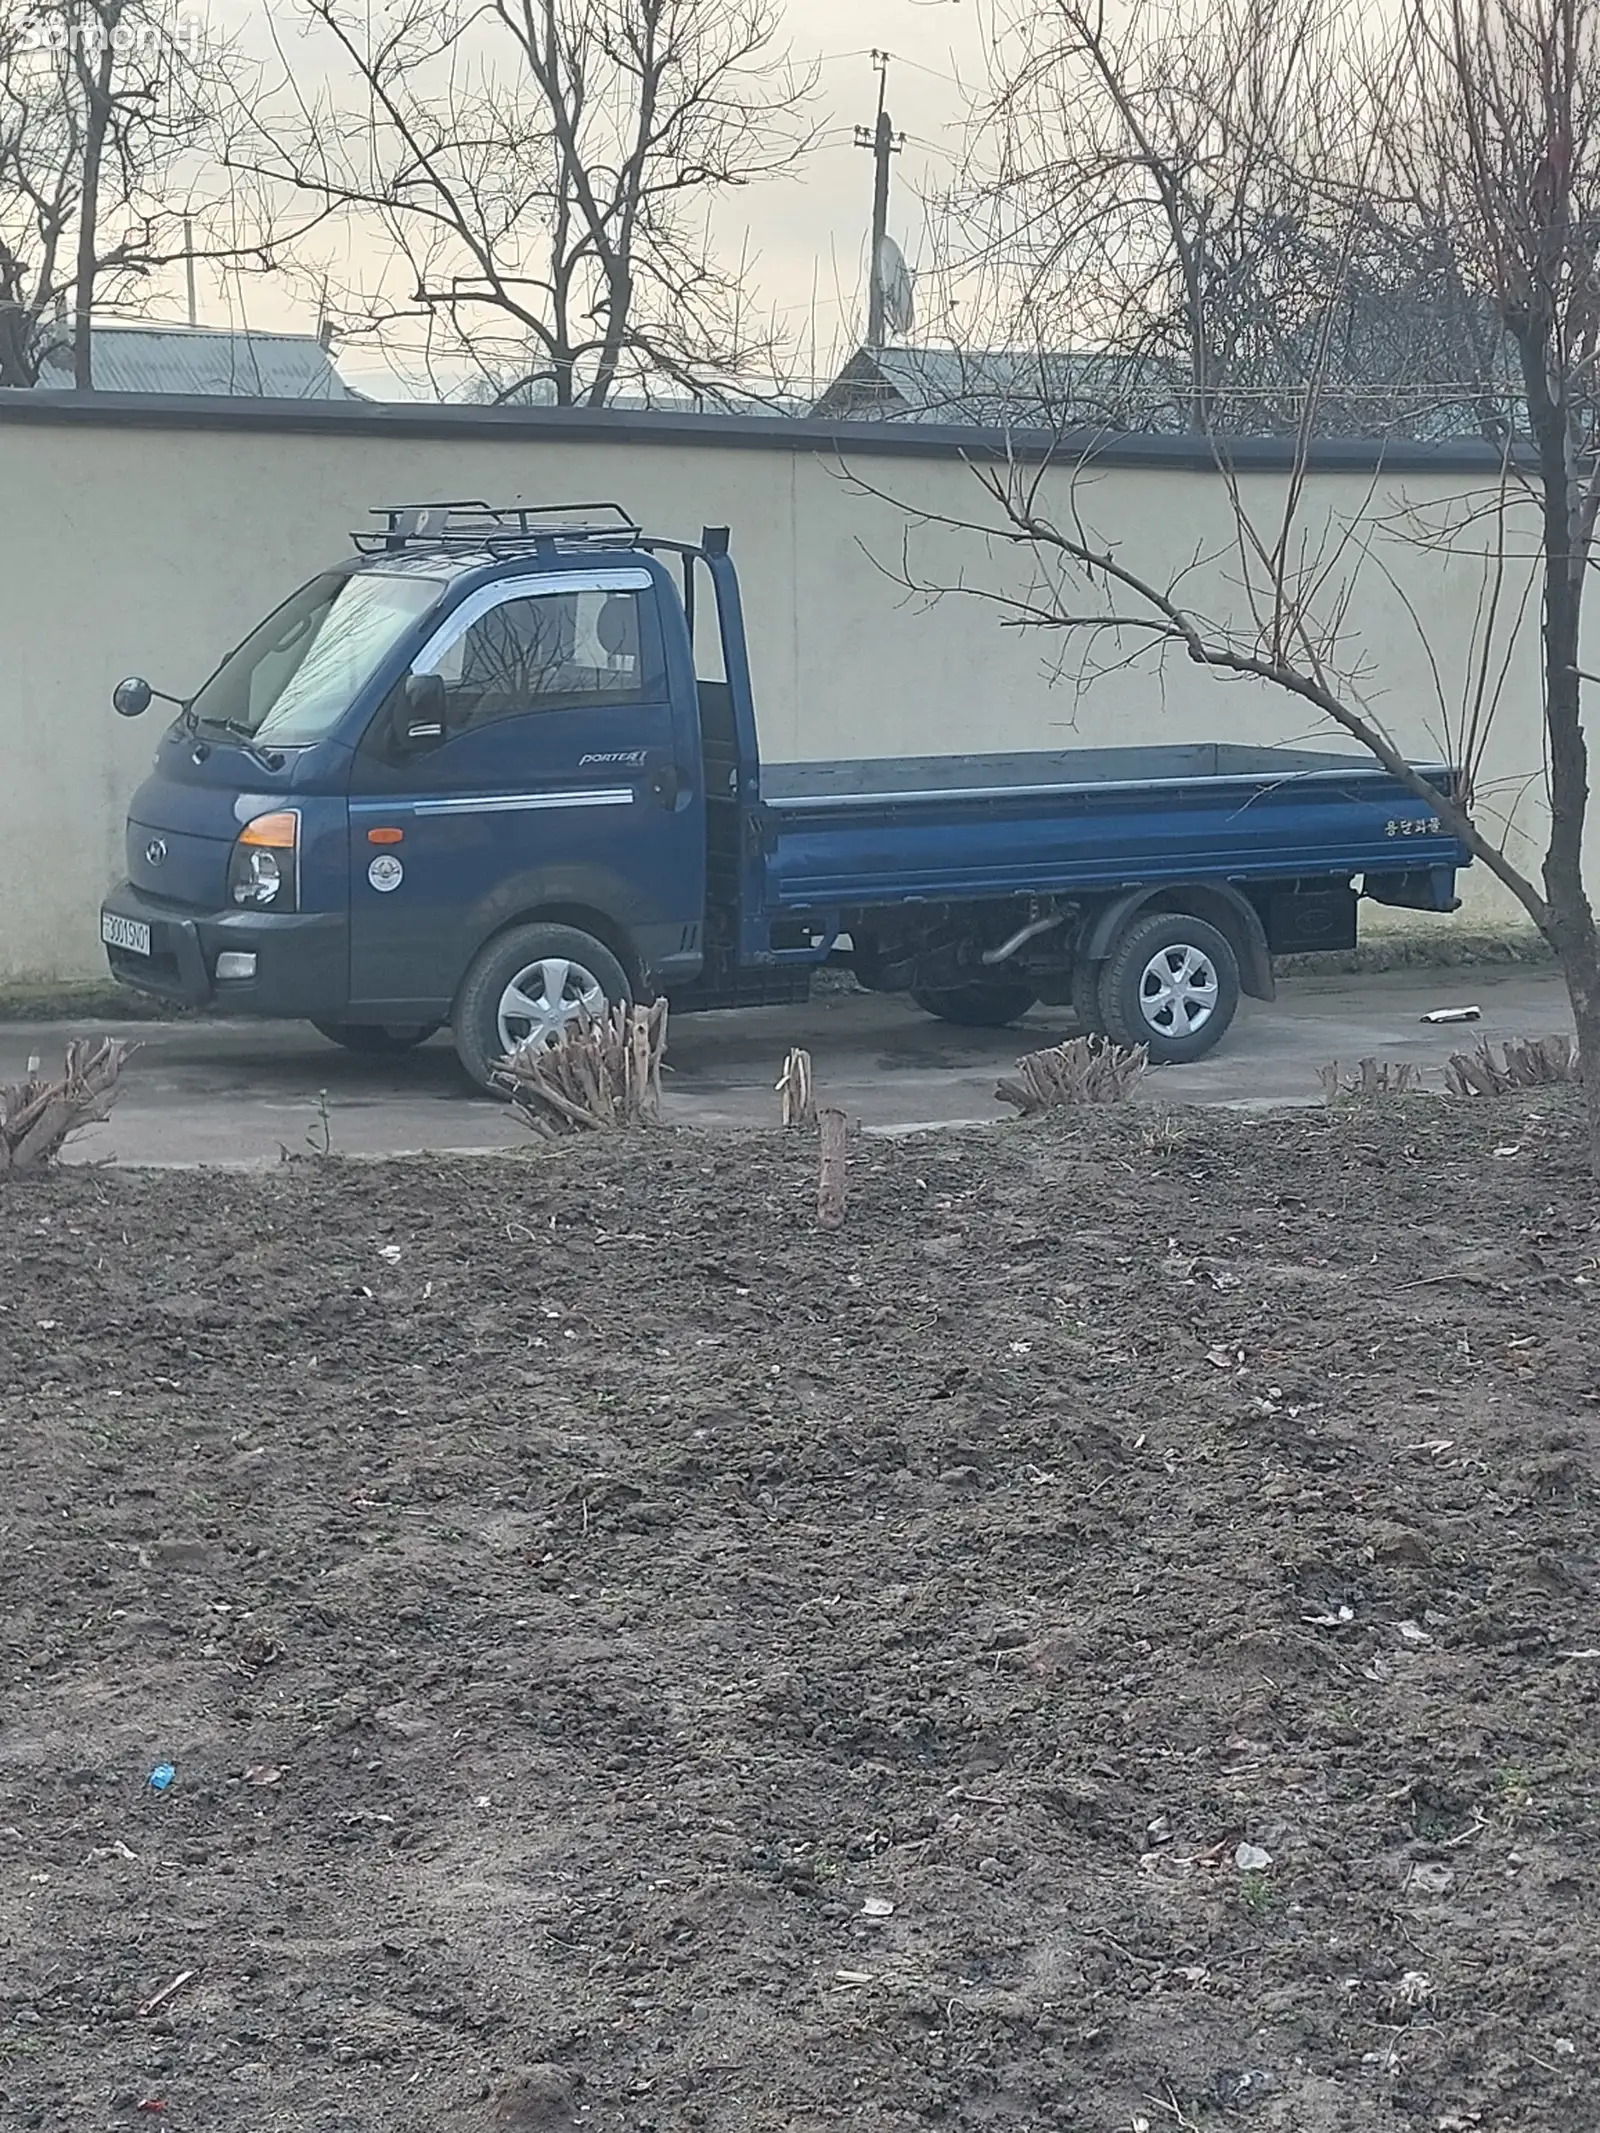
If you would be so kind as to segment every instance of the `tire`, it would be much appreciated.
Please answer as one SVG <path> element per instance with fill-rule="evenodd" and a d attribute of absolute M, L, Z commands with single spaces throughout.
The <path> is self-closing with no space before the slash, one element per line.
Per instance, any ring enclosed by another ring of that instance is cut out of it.
<path fill-rule="evenodd" d="M 1104 1034 L 1104 1023 L 1100 998 L 1100 981 L 1104 967 L 1103 963 L 1080 958 L 1073 963 L 1071 1009 L 1084 1034 Z"/>
<path fill-rule="evenodd" d="M 1001 1028 L 1019 1021 L 1035 1003 L 1036 994 L 1025 985 L 1004 982 L 978 983 L 947 989 L 912 989 L 911 998 L 920 1009 L 937 1018 L 959 1026 L 977 1028 Z"/>
<path fill-rule="evenodd" d="M 1100 1011 L 1104 1031 L 1120 1046 L 1146 1045 L 1152 1064 L 1184 1064 L 1203 1058 L 1221 1041 L 1237 1011 L 1241 988 L 1236 956 L 1228 940 L 1216 927 L 1181 912 L 1153 912 L 1134 920 L 1114 945 L 1100 978 Z"/>
<path fill-rule="evenodd" d="M 356 1055 L 375 1058 L 402 1056 L 428 1041 L 443 1024 L 437 1023 L 413 1026 L 387 1026 L 313 1021 L 311 1026 L 327 1039 Z"/>
<path fill-rule="evenodd" d="M 451 1019 L 452 1034 L 463 1068 L 480 1089 L 495 1094 L 494 1065 L 516 1042 L 541 1033 L 549 1042 L 582 1013 L 632 999 L 632 988 L 620 961 L 601 941 L 573 927 L 537 922 L 514 927 L 487 943 L 472 964 L 462 984 Z"/>

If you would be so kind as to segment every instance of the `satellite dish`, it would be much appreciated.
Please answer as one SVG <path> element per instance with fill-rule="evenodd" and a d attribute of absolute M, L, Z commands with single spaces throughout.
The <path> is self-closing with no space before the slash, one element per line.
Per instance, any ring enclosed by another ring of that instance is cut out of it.
<path fill-rule="evenodd" d="M 914 290 L 913 279 L 898 245 L 893 238 L 885 235 L 880 242 L 877 264 L 878 283 L 882 301 L 884 328 L 890 335 L 903 338 L 912 332 L 914 325 Z"/>

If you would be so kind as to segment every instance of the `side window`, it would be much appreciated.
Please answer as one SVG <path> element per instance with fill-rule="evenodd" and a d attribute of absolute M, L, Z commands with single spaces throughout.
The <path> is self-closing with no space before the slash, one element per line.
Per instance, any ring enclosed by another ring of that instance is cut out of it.
<path fill-rule="evenodd" d="M 644 691 L 639 593 L 628 590 L 581 589 L 509 599 L 478 618 L 443 654 L 437 666 L 446 686 L 450 728 L 460 731 L 499 718 L 544 710 L 580 708 L 590 703 L 628 701 Z"/>

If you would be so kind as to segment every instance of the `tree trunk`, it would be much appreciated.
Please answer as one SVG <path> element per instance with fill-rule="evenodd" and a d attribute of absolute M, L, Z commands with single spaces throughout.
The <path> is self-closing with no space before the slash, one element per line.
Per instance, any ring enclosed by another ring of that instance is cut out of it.
<path fill-rule="evenodd" d="M 103 156 L 112 113 L 111 91 L 115 58 L 112 36 L 119 10 L 99 24 L 102 42 L 91 67 L 90 56 L 79 47 L 77 59 L 87 103 L 74 298 L 73 356 L 75 389 L 85 392 L 93 390 L 92 345 L 92 312 L 97 271 L 98 199 Z"/>
<path fill-rule="evenodd" d="M 632 285 L 627 261 L 624 256 L 608 276 L 608 312 L 606 332 L 598 366 L 587 396 L 587 404 L 592 407 L 605 407 L 614 388 L 631 309 Z"/>
<path fill-rule="evenodd" d="M 0 388 L 30 388 L 37 382 L 38 366 L 32 359 L 33 321 L 22 305 L 0 304 Z"/>
<path fill-rule="evenodd" d="M 1588 752 L 1583 723 L 1580 648 L 1582 602 L 1588 555 L 1575 467 L 1581 464 L 1570 387 L 1557 363 L 1554 333 L 1547 319 L 1530 321 L 1517 336 L 1531 427 L 1538 452 L 1543 552 L 1542 650 L 1551 824 L 1543 868 L 1549 937 L 1558 957 L 1572 1008 L 1581 1060 L 1591 1166 L 1600 1178 L 1600 942 L 1583 872 L 1585 826 L 1589 797 Z"/>
<path fill-rule="evenodd" d="M 1592 943 L 1587 955 L 1564 950 L 1561 961 L 1578 1040 L 1590 1160 L 1596 1175 L 1600 1177 L 1600 957 L 1595 953 Z"/>

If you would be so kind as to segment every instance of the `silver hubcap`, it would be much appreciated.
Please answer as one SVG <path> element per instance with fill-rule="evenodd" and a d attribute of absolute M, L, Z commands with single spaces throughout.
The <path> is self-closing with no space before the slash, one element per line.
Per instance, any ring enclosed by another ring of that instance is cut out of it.
<path fill-rule="evenodd" d="M 516 974 L 503 991 L 497 1010 L 498 1033 L 503 1050 L 508 1054 L 524 1043 L 552 1044 L 580 1017 L 602 1015 L 608 1002 L 599 982 L 586 967 L 562 957 L 549 957 L 530 964 Z"/>
<path fill-rule="evenodd" d="M 1208 1023 L 1217 1006 L 1219 991 L 1217 972 L 1210 958 L 1193 945 L 1178 943 L 1162 948 L 1146 964 L 1140 982 L 1140 1008 L 1145 1022 L 1153 1033 L 1163 1037 L 1181 1039 L 1197 1033 Z"/>

